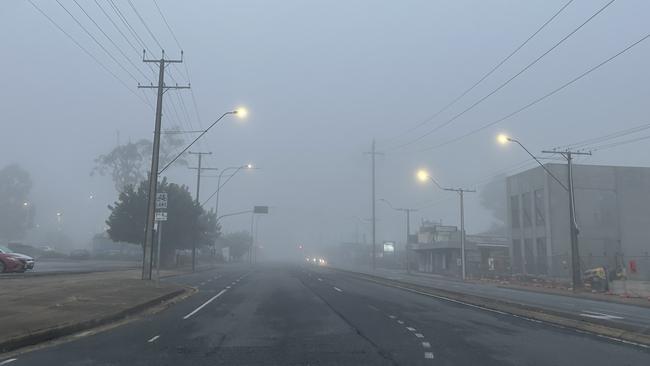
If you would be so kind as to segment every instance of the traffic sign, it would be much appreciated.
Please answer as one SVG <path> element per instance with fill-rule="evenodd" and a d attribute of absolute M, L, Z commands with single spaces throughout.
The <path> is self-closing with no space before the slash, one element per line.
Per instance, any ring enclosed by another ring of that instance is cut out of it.
<path fill-rule="evenodd" d="M 167 193 L 157 193 L 156 196 L 156 209 L 167 209 L 167 205 L 168 199 Z"/>
<path fill-rule="evenodd" d="M 162 211 L 159 211 L 155 212 L 155 221 L 167 221 L 167 212 Z"/>
<path fill-rule="evenodd" d="M 268 214 L 268 206 L 254 206 L 254 208 L 253 213 L 258 214 Z"/>

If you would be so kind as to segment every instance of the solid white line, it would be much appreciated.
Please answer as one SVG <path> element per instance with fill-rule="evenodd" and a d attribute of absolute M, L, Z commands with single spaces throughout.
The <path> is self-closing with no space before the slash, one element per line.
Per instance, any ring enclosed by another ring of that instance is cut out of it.
<path fill-rule="evenodd" d="M 422 342 L 422 346 L 425 348 L 430 348 L 431 346 L 429 342 Z"/>
<path fill-rule="evenodd" d="M 216 295 L 211 298 L 193 311 L 182 318 L 185 320 L 189 318 L 195 314 L 203 308 L 222 295 L 228 290 L 224 289 L 223 289 Z"/>
<path fill-rule="evenodd" d="M 417 330 L 415 328 L 411 327 L 407 327 L 405 328 L 412 332 L 414 332 Z"/>
<path fill-rule="evenodd" d="M 418 338 L 424 338 L 423 334 L 419 333 L 415 333 L 415 336 Z"/>
<path fill-rule="evenodd" d="M 17 358 L 11 358 L 13 359 L 8 359 L 4 361 L 0 362 L 0 365 L 4 365 L 8 364 L 17 360 Z"/>
<path fill-rule="evenodd" d="M 344 292 L 342 290 L 336 287 L 332 287 L 335 288 L 333 289 L 339 292 Z"/>
<path fill-rule="evenodd" d="M 424 354 L 424 358 L 427 359 L 432 359 L 434 358 L 434 354 L 431 352 L 425 352 Z"/>
<path fill-rule="evenodd" d="M 146 342 L 151 343 L 152 343 L 156 341 L 156 340 L 161 337 L 158 335 L 157 335 L 153 337 Z"/>

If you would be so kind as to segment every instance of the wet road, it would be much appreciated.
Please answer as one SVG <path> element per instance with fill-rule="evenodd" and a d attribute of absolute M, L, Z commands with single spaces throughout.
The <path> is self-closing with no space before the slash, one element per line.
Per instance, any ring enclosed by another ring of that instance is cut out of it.
<path fill-rule="evenodd" d="M 230 267 L 168 279 L 198 287 L 199 293 L 158 313 L 110 330 L 12 357 L 11 365 L 589 365 L 650 365 L 650 349 L 621 343 L 578 332 L 442 300 L 370 282 L 324 268 L 314 267 L 262 265 L 258 267 Z"/>

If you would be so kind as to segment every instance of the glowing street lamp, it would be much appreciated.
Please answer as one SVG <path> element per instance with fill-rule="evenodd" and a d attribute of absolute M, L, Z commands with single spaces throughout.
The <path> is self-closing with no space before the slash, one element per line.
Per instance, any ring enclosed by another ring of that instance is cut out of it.
<path fill-rule="evenodd" d="M 457 192 L 459 194 L 460 204 L 460 217 L 461 245 L 461 270 L 462 280 L 466 280 L 466 265 L 465 242 L 464 214 L 464 192 L 476 192 L 476 190 L 473 190 L 461 188 L 453 188 L 445 187 L 441 186 L 439 182 L 430 174 L 424 169 L 420 169 L 416 175 L 419 180 L 423 182 L 430 180 L 441 190 Z"/>

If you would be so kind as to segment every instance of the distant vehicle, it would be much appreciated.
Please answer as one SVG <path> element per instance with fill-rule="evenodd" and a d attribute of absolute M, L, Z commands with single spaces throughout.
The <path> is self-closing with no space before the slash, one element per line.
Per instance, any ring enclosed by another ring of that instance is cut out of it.
<path fill-rule="evenodd" d="M 70 258 L 75 259 L 83 260 L 91 258 L 90 257 L 90 253 L 88 250 L 84 249 L 77 249 L 70 252 Z"/>
<path fill-rule="evenodd" d="M 0 273 L 5 272 L 24 272 L 30 270 L 34 268 L 34 260 L 32 257 L 19 253 L 15 253 L 7 247 L 0 246 Z"/>

